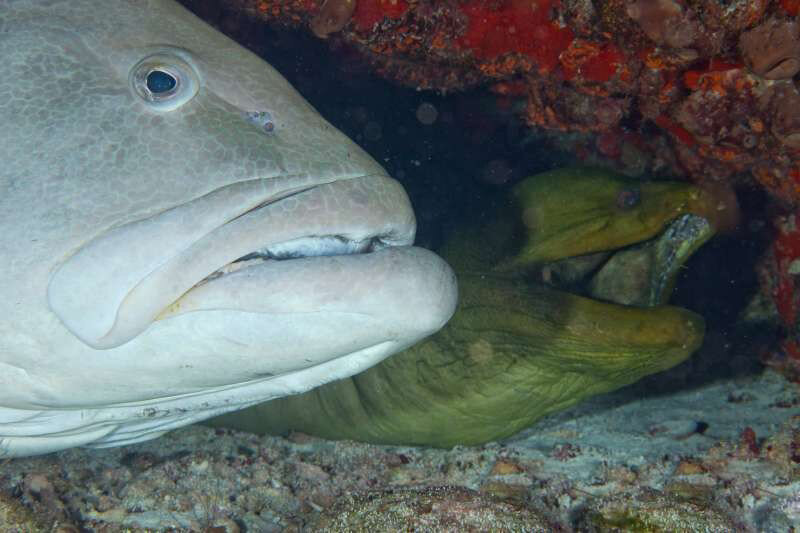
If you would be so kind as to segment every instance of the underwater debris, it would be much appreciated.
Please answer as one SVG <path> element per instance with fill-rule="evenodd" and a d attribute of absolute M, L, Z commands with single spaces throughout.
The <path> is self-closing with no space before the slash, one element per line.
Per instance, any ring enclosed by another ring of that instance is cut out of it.
<path fill-rule="evenodd" d="M 331 508 L 323 512 L 313 524 L 310 530 L 323 532 L 354 531 L 401 531 L 435 531 L 456 528 L 462 531 L 515 531 L 548 532 L 555 531 L 554 525 L 529 507 L 520 506 L 508 501 L 501 501 L 481 493 L 463 487 L 446 486 L 442 487 L 409 487 L 381 490 L 346 496 Z"/>
<path fill-rule="evenodd" d="M 340 31 L 350 20 L 356 8 L 356 0 L 325 0 L 317 14 L 310 21 L 309 26 L 314 34 L 318 37 L 325 39 L 332 33 Z"/>
<path fill-rule="evenodd" d="M 673 0 L 635 0 L 626 5 L 625 13 L 638 24 L 641 29 L 655 44 L 672 47 L 688 47 L 694 42 L 701 28 L 693 9 L 686 9 L 679 3 Z"/>
<path fill-rule="evenodd" d="M 4 491 L 0 491 L 0 526 L 6 531 L 40 531 L 49 530 L 48 523 L 30 509 L 24 506 L 18 498 Z"/>
<path fill-rule="evenodd" d="M 744 61 L 753 73 L 770 80 L 791 79 L 800 69 L 800 30 L 796 21 L 785 20 L 777 18 L 772 18 L 740 35 L 739 45 Z"/>

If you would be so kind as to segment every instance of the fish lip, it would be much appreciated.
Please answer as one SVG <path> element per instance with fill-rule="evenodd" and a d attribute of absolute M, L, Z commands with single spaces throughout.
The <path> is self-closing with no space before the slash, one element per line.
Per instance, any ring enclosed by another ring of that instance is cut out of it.
<path fill-rule="evenodd" d="M 372 253 L 383 248 L 400 245 L 396 243 L 385 243 L 380 240 L 377 235 L 370 239 L 358 242 L 350 241 L 338 236 L 311 236 L 283 243 L 277 243 L 277 247 L 256 249 L 218 268 L 190 288 L 187 293 L 202 285 L 243 269 L 258 267 L 263 267 L 271 263 L 299 260 L 301 259 L 310 260 L 332 256 Z M 320 246 L 319 253 L 309 252 L 302 252 L 304 245 L 313 246 L 313 241 L 318 242 Z M 173 303 L 161 313 L 157 319 L 161 319 L 163 314 L 175 304 Z M 179 298 L 183 298 L 186 293 Z"/>
<path fill-rule="evenodd" d="M 48 286 L 49 307 L 73 334 L 93 349 L 109 349 L 125 344 L 140 334 L 175 301 L 214 272 L 267 245 L 315 235 L 339 235 L 345 238 L 383 235 L 382 245 L 411 244 L 415 230 L 413 212 L 401 186 L 385 174 L 366 174 L 338 180 L 316 180 L 295 176 L 282 179 L 290 186 L 283 186 L 274 178 L 263 178 L 232 183 L 155 215 L 110 229 L 88 242 L 54 271 Z M 386 188 L 391 199 L 401 193 L 400 202 L 390 202 L 374 192 L 376 186 Z"/>

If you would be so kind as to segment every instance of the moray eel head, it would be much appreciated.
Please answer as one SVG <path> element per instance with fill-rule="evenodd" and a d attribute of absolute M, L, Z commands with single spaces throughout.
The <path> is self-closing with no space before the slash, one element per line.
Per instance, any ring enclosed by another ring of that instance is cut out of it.
<path fill-rule="evenodd" d="M 724 223 L 724 213 L 736 210 L 733 198 L 721 198 L 720 194 L 683 182 L 650 182 L 628 179 L 603 169 L 587 168 L 566 168 L 543 173 L 519 183 L 512 192 L 514 207 L 518 209 L 526 237 L 526 244 L 506 267 L 521 268 L 569 257 L 601 251 L 613 250 L 652 238 L 662 231 L 666 223 L 682 214 L 691 213 L 707 218 L 713 227 Z"/>

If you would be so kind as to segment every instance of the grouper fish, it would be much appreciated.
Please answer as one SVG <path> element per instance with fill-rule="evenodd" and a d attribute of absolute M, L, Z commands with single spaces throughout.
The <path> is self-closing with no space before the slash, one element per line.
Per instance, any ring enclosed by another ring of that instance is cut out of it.
<path fill-rule="evenodd" d="M 0 299 L 0 458 L 40 454 L 76 446 L 113 446 L 150 439 L 178 427 L 273 398 L 304 392 L 318 385 L 362 371 L 440 329 L 454 312 L 457 296 L 455 276 L 445 262 L 431 252 L 412 246 L 416 220 L 404 190 L 380 165 L 328 123 L 270 66 L 170 0 L 0 0 L 0 254 L 3 266 Z"/>

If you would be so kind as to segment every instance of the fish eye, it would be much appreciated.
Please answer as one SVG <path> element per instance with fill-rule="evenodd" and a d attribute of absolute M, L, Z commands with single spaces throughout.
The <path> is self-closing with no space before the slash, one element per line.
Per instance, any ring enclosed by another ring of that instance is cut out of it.
<path fill-rule="evenodd" d="M 168 72 L 161 70 L 153 70 L 146 76 L 146 87 L 154 94 L 161 94 L 173 90 L 177 85 L 177 79 Z"/>
<path fill-rule="evenodd" d="M 641 201 L 641 192 L 639 188 L 626 188 L 619 192 L 617 196 L 616 202 L 617 208 L 625 210 L 631 209 L 639 205 Z"/>
<path fill-rule="evenodd" d="M 199 87 L 199 79 L 194 69 L 185 61 L 178 56 L 163 53 L 148 56 L 135 65 L 130 74 L 130 82 L 135 94 L 139 96 L 147 106 L 156 111 L 165 112 L 174 110 L 191 100 L 197 92 Z"/>

